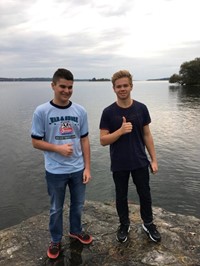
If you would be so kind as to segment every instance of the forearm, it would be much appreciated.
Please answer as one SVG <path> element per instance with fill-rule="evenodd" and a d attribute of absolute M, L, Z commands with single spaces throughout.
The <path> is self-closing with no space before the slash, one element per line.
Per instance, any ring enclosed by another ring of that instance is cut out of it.
<path fill-rule="evenodd" d="M 32 140 L 32 144 L 34 148 L 44 151 L 58 152 L 57 149 L 57 145 L 55 144 L 49 143 L 43 140 L 33 139 Z"/>
<path fill-rule="evenodd" d="M 118 140 L 122 135 L 123 134 L 121 128 L 119 128 L 119 129 L 112 133 L 104 134 L 101 133 L 100 138 L 100 142 L 102 146 L 110 145 L 111 144 Z"/>
<path fill-rule="evenodd" d="M 122 135 L 127 134 L 132 132 L 133 128 L 133 126 L 131 122 L 126 122 L 126 119 L 123 115 L 122 119 L 122 123 L 120 128 L 115 131 L 111 133 L 106 129 L 101 129 L 100 132 L 100 142 L 102 146 L 110 145 L 111 144 L 118 140 Z"/>
<path fill-rule="evenodd" d="M 145 144 L 150 157 L 152 162 L 157 162 L 156 153 L 154 145 L 154 143 L 153 139 L 151 135 L 150 135 L 146 137 L 144 137 Z"/>
<path fill-rule="evenodd" d="M 90 166 L 91 162 L 90 164 L 91 158 L 90 160 L 91 156 L 90 147 L 89 138 L 87 137 L 82 139 L 81 138 L 81 143 L 83 155 L 85 168 L 86 169 L 90 170 Z"/>

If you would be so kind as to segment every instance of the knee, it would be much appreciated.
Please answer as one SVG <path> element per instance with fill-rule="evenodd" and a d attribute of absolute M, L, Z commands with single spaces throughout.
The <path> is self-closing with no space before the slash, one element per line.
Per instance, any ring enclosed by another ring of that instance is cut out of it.
<path fill-rule="evenodd" d="M 56 206 L 55 206 L 51 208 L 50 211 L 50 215 L 52 215 L 59 214 L 63 212 L 63 207 L 56 208 Z"/>
<path fill-rule="evenodd" d="M 123 202 L 121 201 L 126 202 L 127 202 L 128 198 L 127 199 L 127 195 L 123 194 L 117 194 L 116 197 L 116 201 L 118 201 Z"/>

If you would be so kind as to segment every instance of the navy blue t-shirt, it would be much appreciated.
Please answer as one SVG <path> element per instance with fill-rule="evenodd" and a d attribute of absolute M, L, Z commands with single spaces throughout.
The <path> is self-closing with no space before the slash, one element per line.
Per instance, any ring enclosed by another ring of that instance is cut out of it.
<path fill-rule="evenodd" d="M 132 132 L 121 136 L 117 141 L 110 145 L 111 171 L 115 171 L 132 170 L 144 167 L 149 165 L 149 161 L 146 154 L 145 150 L 145 146 L 143 138 L 143 127 L 151 122 L 151 120 L 148 109 L 144 104 L 134 100 L 132 105 L 127 108 L 122 108 L 118 106 L 116 102 L 104 109 L 101 117 L 100 124 L 100 129 L 105 129 L 112 133 L 121 127 L 122 123 L 122 117 L 124 116 L 127 122 L 131 122 L 133 126 Z"/>

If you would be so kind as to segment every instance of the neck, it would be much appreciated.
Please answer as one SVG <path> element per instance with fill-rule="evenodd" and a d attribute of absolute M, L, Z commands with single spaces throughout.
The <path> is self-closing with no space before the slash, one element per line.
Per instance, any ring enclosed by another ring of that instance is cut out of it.
<path fill-rule="evenodd" d="M 117 99 L 117 105 L 123 108 L 127 108 L 131 106 L 133 102 L 133 100 L 132 99 L 128 99 L 124 100 Z"/>
<path fill-rule="evenodd" d="M 69 100 L 65 101 L 58 101 L 55 99 L 53 99 L 53 103 L 56 105 L 61 106 L 66 106 L 71 102 Z"/>

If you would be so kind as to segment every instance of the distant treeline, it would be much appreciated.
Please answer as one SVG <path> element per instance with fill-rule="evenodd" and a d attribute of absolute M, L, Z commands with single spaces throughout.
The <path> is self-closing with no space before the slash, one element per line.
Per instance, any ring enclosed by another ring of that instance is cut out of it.
<path fill-rule="evenodd" d="M 93 82 L 100 81 L 110 81 L 110 79 L 106 78 L 102 78 L 98 79 L 94 78 L 89 80 L 90 81 L 95 81 Z"/>
<path fill-rule="evenodd" d="M 0 78 L 0 82 L 2 81 L 6 82 L 5 81 L 13 82 L 12 81 L 14 82 L 16 81 L 23 82 L 32 82 L 37 81 L 35 82 L 40 81 L 52 81 L 52 78 Z M 92 79 L 75 79 L 75 81 L 90 81 L 94 82 L 99 81 L 110 81 L 110 79 L 103 78 L 99 79 L 94 78 Z"/>
<path fill-rule="evenodd" d="M 163 80 L 164 81 L 168 81 L 169 80 L 169 76 L 168 78 L 163 78 L 151 79 L 147 79 L 147 81 L 162 81 Z"/>
<path fill-rule="evenodd" d="M 45 81 L 43 82 L 47 81 L 51 82 L 52 80 L 52 78 L 1 78 L 0 76 L 0 82 L 2 81 L 7 82 L 5 81 L 12 82 L 38 82 L 38 81 L 40 82 Z M 75 79 L 74 81 L 83 81 L 98 82 L 102 82 L 109 81 L 111 80 L 107 78 L 103 78 L 95 79 L 97 78 L 94 78 L 90 79 Z M 162 81 L 169 80 L 169 78 L 159 78 L 155 79 L 147 79 L 147 81 Z"/>
<path fill-rule="evenodd" d="M 49 78 L 0 78 L 0 81 L 50 81 L 53 79 Z"/>

